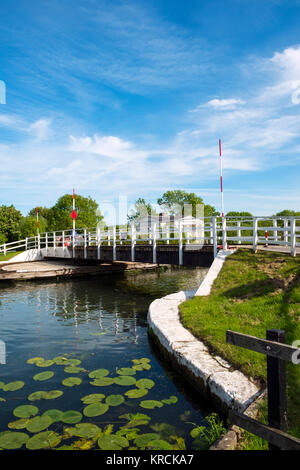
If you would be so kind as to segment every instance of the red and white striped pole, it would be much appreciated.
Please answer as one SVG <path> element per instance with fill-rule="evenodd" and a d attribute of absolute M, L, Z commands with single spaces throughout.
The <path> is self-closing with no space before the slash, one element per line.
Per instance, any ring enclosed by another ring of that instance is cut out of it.
<path fill-rule="evenodd" d="M 37 230 L 37 234 L 39 234 L 39 220 L 38 207 L 36 207 L 36 220 Z"/>
<path fill-rule="evenodd" d="M 224 218 L 224 206 L 223 189 L 223 183 L 222 166 L 222 160 L 221 143 L 221 139 L 219 139 L 219 151 L 220 169 L 220 179 L 221 197 L 221 202 L 222 218 Z"/>

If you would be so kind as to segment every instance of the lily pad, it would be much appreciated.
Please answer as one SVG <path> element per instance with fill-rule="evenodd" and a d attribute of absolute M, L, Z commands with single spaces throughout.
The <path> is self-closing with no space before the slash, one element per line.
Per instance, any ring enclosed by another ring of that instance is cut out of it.
<path fill-rule="evenodd" d="M 17 430 L 26 428 L 26 426 L 29 422 L 29 419 L 27 418 L 21 418 L 19 419 L 8 423 L 8 428 L 11 429 L 17 429 Z"/>
<path fill-rule="evenodd" d="M 44 391 L 37 391 L 32 393 L 28 396 L 28 400 L 31 401 L 35 401 L 40 400 L 45 398 L 46 392 Z"/>
<path fill-rule="evenodd" d="M 114 434 L 115 435 L 105 435 L 101 436 L 98 440 L 98 446 L 103 450 L 121 450 L 121 449 L 129 446 L 129 442 L 128 441 L 125 437 Z"/>
<path fill-rule="evenodd" d="M 136 387 L 146 389 L 152 389 L 155 384 L 155 382 L 154 381 L 150 379 L 144 378 L 145 379 L 141 379 L 136 382 Z"/>
<path fill-rule="evenodd" d="M 58 433 L 51 431 L 45 431 L 34 435 L 34 436 L 27 440 L 26 444 L 26 448 L 30 450 L 44 449 L 56 447 L 61 441 L 62 437 Z"/>
<path fill-rule="evenodd" d="M 167 399 L 160 400 L 162 401 L 162 403 L 170 405 L 168 404 L 174 404 L 178 402 L 178 398 L 175 396 L 171 396 Z"/>
<path fill-rule="evenodd" d="M 0 436 L 0 448 L 5 449 L 18 449 L 20 448 L 28 441 L 29 437 L 27 434 L 20 432 L 15 432 L 9 431 Z"/>
<path fill-rule="evenodd" d="M 39 361 L 44 361 L 44 358 L 40 357 L 34 357 L 27 360 L 28 365 L 29 364 L 34 364 Z"/>
<path fill-rule="evenodd" d="M 83 411 L 83 414 L 88 417 L 93 417 L 102 415 L 107 412 L 108 408 L 109 410 L 109 406 L 107 403 L 95 402 L 97 403 L 93 403 L 86 406 Z"/>
<path fill-rule="evenodd" d="M 129 398 L 140 398 L 144 396 L 148 393 L 148 389 L 138 388 L 130 390 L 129 390 L 124 394 Z"/>
<path fill-rule="evenodd" d="M 153 440 L 149 442 L 147 447 L 153 450 L 173 450 L 173 448 L 171 444 L 170 445 L 167 441 L 160 439 L 156 439 L 158 440 Z"/>
<path fill-rule="evenodd" d="M 113 384 L 114 383 L 114 379 L 110 377 L 104 377 L 100 378 L 97 378 L 90 382 L 91 385 L 98 386 L 108 386 Z"/>
<path fill-rule="evenodd" d="M 123 403 L 125 400 L 123 396 L 118 394 L 116 395 L 111 395 L 106 398 L 106 403 L 110 406 L 117 406 Z"/>
<path fill-rule="evenodd" d="M 163 403 L 159 402 L 161 401 L 153 400 L 145 400 L 140 402 L 140 406 L 143 408 L 149 409 L 153 409 L 157 407 L 159 408 L 163 407 Z"/>
<path fill-rule="evenodd" d="M 123 386 L 128 386 L 132 385 L 136 383 L 136 379 L 133 377 L 132 376 L 120 375 L 120 376 L 115 378 L 114 381 L 117 384 Z"/>
<path fill-rule="evenodd" d="M 150 441 L 161 438 L 160 437 L 160 435 L 155 433 L 147 433 L 140 435 L 134 440 L 134 444 L 138 446 L 139 447 L 146 447 Z"/>
<path fill-rule="evenodd" d="M 89 377 L 92 378 L 96 379 L 104 377 L 106 377 L 109 373 L 110 372 L 106 369 L 98 369 L 93 371 L 92 370 L 89 374 Z"/>
<path fill-rule="evenodd" d="M 62 414 L 61 421 L 67 424 L 73 424 L 78 423 L 80 422 L 82 418 L 82 414 L 79 412 L 75 410 L 68 410 Z"/>
<path fill-rule="evenodd" d="M 119 416 L 120 420 L 121 419 L 123 418 L 128 420 L 128 422 L 126 425 L 127 428 L 130 428 L 142 425 L 147 425 L 151 419 L 148 415 L 141 413 L 134 413 L 136 414 L 130 413 Z"/>
<path fill-rule="evenodd" d="M 82 379 L 81 379 L 77 377 L 68 377 L 62 381 L 62 384 L 66 386 L 71 387 L 78 385 L 80 385 L 82 383 Z"/>
<path fill-rule="evenodd" d="M 53 362 L 57 365 L 67 365 L 68 359 L 66 357 L 62 356 L 58 356 L 54 358 L 53 357 Z"/>
<path fill-rule="evenodd" d="M 36 381 L 42 381 L 47 380 L 53 377 L 54 376 L 54 372 L 52 371 L 47 371 L 39 373 L 35 375 L 34 375 L 33 379 Z"/>
<path fill-rule="evenodd" d="M 51 409 L 46 411 L 45 411 L 42 416 L 49 416 L 51 418 L 53 422 L 57 422 L 61 421 L 62 415 L 63 417 L 63 412 L 61 410 L 55 409 Z"/>
<path fill-rule="evenodd" d="M 119 375 L 123 375 L 128 376 L 135 375 L 136 373 L 136 371 L 132 368 L 121 368 L 116 371 Z"/>
<path fill-rule="evenodd" d="M 87 395 L 81 398 L 81 401 L 85 404 L 90 404 L 101 401 L 106 396 L 103 394 L 89 394 L 91 395 Z"/>
<path fill-rule="evenodd" d="M 53 422 L 50 416 L 36 416 L 32 418 L 31 418 L 26 426 L 26 428 L 29 432 L 34 433 L 38 433 L 48 428 Z"/>
<path fill-rule="evenodd" d="M 75 366 L 77 366 L 81 364 L 81 360 L 77 359 L 73 358 L 75 359 L 69 358 L 71 359 L 67 359 L 66 365 Z"/>
<path fill-rule="evenodd" d="M 85 369 L 81 367 L 73 366 L 68 366 L 63 370 L 67 373 L 72 373 L 70 374 L 85 372 Z"/>
<path fill-rule="evenodd" d="M 55 399 L 61 396 L 62 394 L 63 396 L 63 392 L 59 390 L 53 390 L 45 392 L 44 398 L 48 400 L 53 399 Z"/>
<path fill-rule="evenodd" d="M 67 433 L 71 436 L 75 436 L 83 438 L 88 439 L 95 437 L 101 431 L 99 427 L 97 425 L 89 423 L 79 423 L 81 424 L 76 424 L 75 427 L 67 429 Z"/>
<path fill-rule="evenodd" d="M 49 367 L 53 365 L 54 363 L 54 361 L 52 360 L 43 360 L 45 359 L 41 360 L 35 362 L 36 366 L 41 367 Z"/>
<path fill-rule="evenodd" d="M 13 414 L 17 417 L 22 418 L 29 418 L 36 415 L 38 412 L 39 411 L 37 407 L 32 405 L 20 405 L 13 410 Z"/>
<path fill-rule="evenodd" d="M 22 381 L 13 381 L 15 382 L 10 382 L 4 385 L 3 388 L 4 391 L 15 391 L 20 389 L 24 386 L 24 382 Z"/>

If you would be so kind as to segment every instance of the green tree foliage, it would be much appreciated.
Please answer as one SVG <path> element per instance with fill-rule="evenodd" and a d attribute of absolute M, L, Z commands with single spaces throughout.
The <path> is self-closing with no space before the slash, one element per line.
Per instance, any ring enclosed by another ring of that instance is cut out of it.
<path fill-rule="evenodd" d="M 0 208 L 0 239 L 2 243 L 15 241 L 21 237 L 20 227 L 20 223 L 23 216 L 22 216 L 21 212 L 16 209 L 13 205 L 9 206 L 2 205 Z"/>
<path fill-rule="evenodd" d="M 37 222 L 36 217 L 31 216 L 27 216 L 22 219 L 20 223 L 21 236 L 22 238 L 23 239 L 27 237 L 33 237 L 37 235 Z M 42 233 L 46 231 L 47 223 L 46 219 L 43 218 L 45 217 L 39 216 L 39 232 Z"/>
<path fill-rule="evenodd" d="M 193 192 L 189 193 L 185 191 L 181 190 L 172 190 L 164 193 L 161 198 L 158 198 L 157 203 L 162 206 L 164 210 L 171 214 L 178 215 L 181 213 L 183 215 L 201 216 L 201 212 L 199 215 L 199 206 L 204 205 L 204 216 L 207 217 L 219 214 L 213 206 L 204 204 L 203 198 L 197 195 Z M 183 213 L 184 209 L 184 206 L 189 207 L 187 211 L 189 213 Z M 196 210 L 198 205 L 198 211 Z"/>
<path fill-rule="evenodd" d="M 50 210 L 48 217 L 48 231 L 57 231 L 67 229 L 72 229 L 73 221 L 70 215 L 73 209 L 73 195 L 66 194 L 59 198 L 57 202 Z M 78 216 L 76 219 L 76 228 L 82 228 L 95 227 L 103 218 L 103 217 L 98 209 L 98 203 L 90 197 L 85 197 L 77 195 L 75 200 L 76 210 Z"/>
<path fill-rule="evenodd" d="M 151 206 L 151 204 L 146 202 L 144 198 L 138 198 L 135 202 L 135 206 L 133 210 L 131 210 L 129 214 L 127 216 L 128 222 L 130 223 L 137 219 L 141 217 L 144 217 L 148 215 L 155 215 L 156 213 L 155 209 Z"/>

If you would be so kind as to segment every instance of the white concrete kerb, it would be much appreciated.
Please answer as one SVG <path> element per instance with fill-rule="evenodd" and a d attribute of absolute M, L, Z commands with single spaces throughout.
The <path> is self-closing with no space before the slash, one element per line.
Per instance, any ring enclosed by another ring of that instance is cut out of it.
<path fill-rule="evenodd" d="M 195 291 L 182 291 L 157 299 L 150 304 L 148 315 L 148 325 L 163 347 L 182 367 L 187 370 L 205 386 L 210 395 L 217 398 L 228 409 L 233 409 L 242 412 L 260 395 L 261 391 L 241 372 L 233 369 L 229 363 L 220 357 L 211 355 L 205 345 L 184 328 L 180 321 L 179 306 L 182 302 L 195 296 L 209 295 L 213 282 L 217 277 L 227 256 L 234 252 L 229 250 L 225 251 L 221 250 L 217 255 L 200 287 Z"/>

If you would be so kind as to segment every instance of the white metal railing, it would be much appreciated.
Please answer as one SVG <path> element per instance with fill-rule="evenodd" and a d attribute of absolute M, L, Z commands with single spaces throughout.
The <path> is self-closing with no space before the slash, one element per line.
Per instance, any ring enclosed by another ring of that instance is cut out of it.
<path fill-rule="evenodd" d="M 113 259 L 116 260 L 117 246 L 126 245 L 131 245 L 131 260 L 134 261 L 135 253 L 135 246 L 141 244 L 148 244 L 152 245 L 154 264 L 156 259 L 157 245 L 162 244 L 175 244 L 179 246 L 179 264 L 182 264 L 183 249 L 187 250 L 207 244 L 213 245 L 215 257 L 220 245 L 225 248 L 229 245 L 251 245 L 255 252 L 259 244 L 268 245 L 275 245 L 288 247 L 292 256 L 296 256 L 296 248 L 300 246 L 300 217 L 231 217 L 208 217 L 187 222 L 183 219 L 159 224 L 153 223 L 148 226 L 140 228 L 134 224 L 128 225 L 107 227 L 102 226 L 80 229 L 76 229 L 75 234 L 70 230 L 43 233 L 36 236 L 0 245 L 0 253 L 6 254 L 13 251 L 36 250 L 42 250 L 46 255 L 51 252 L 51 256 L 61 257 L 65 255 L 75 257 L 75 247 L 83 247 L 83 257 L 87 258 L 89 247 L 97 247 L 97 258 L 101 259 L 101 246 L 112 246 Z"/>

